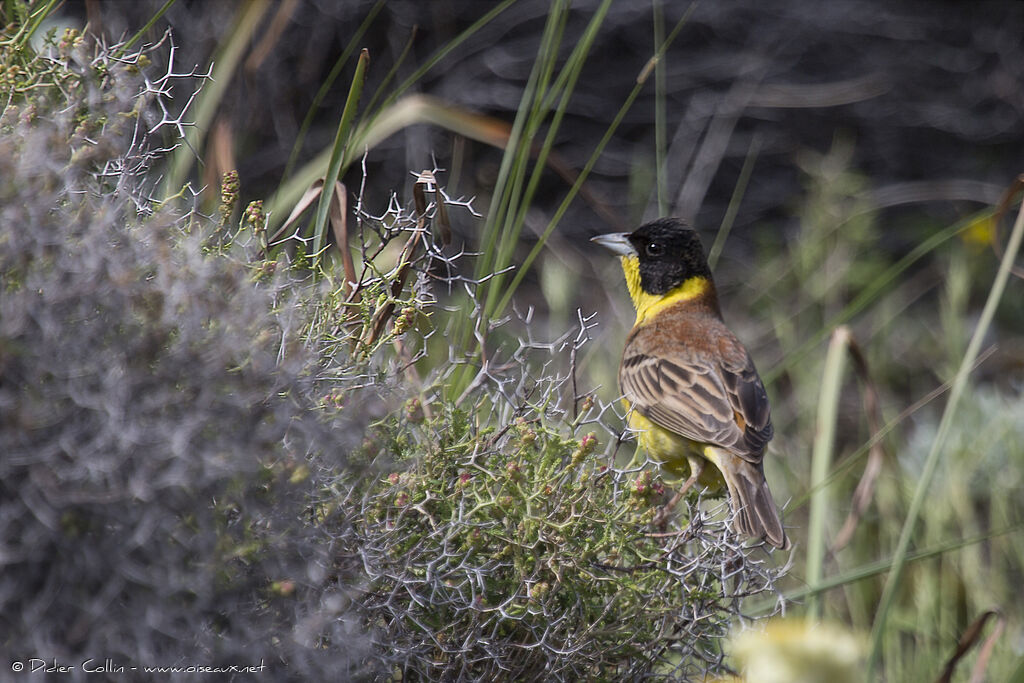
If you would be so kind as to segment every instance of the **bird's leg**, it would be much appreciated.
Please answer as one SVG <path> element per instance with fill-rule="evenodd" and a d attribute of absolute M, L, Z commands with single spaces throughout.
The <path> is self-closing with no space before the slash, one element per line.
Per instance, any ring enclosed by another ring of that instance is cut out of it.
<path fill-rule="evenodd" d="M 705 459 L 699 457 L 688 457 L 690 468 L 690 475 L 678 490 L 672 497 L 667 504 L 661 507 L 651 523 L 656 526 L 661 526 L 666 523 L 669 516 L 674 508 L 690 488 L 696 483 L 703 471 L 705 464 Z"/>

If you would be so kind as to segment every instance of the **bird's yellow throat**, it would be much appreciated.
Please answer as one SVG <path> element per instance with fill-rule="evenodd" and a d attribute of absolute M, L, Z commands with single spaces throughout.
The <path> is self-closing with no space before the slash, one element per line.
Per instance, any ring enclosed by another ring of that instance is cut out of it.
<path fill-rule="evenodd" d="M 679 286 L 663 294 L 652 294 L 645 292 L 641 285 L 641 279 L 639 269 L 639 259 L 633 255 L 621 257 L 621 262 L 625 277 L 628 290 L 637 313 L 636 325 L 654 316 L 662 310 L 676 303 L 691 300 L 705 293 L 710 285 L 710 281 L 706 278 L 697 276 L 687 279 Z"/>

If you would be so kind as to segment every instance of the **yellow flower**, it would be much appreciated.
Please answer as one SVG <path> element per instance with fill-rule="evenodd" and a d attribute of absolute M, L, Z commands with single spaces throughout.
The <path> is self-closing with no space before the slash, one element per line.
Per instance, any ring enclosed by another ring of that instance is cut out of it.
<path fill-rule="evenodd" d="M 966 228 L 962 234 L 962 239 L 964 243 L 972 246 L 985 247 L 992 244 L 994 240 L 996 224 L 992 216 L 985 216 L 976 219 Z"/>
<path fill-rule="evenodd" d="M 770 621 L 763 630 L 749 630 L 733 635 L 731 650 L 745 681 L 761 683 L 853 683 L 862 680 L 864 650 L 862 640 L 841 626 L 797 619 L 777 619 Z"/>

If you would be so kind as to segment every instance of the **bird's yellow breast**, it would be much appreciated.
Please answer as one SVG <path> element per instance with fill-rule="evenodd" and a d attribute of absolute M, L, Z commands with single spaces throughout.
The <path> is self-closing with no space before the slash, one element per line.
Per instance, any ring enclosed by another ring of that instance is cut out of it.
<path fill-rule="evenodd" d="M 705 467 L 699 480 L 700 485 L 712 490 L 721 489 L 725 484 L 717 465 L 717 452 L 712 445 L 695 442 L 660 426 L 636 411 L 630 411 L 628 419 L 629 428 L 636 432 L 639 445 L 651 459 L 661 463 L 663 469 L 673 475 L 684 479 L 689 477 L 691 472 L 689 457 L 701 457 L 713 463 L 715 467 Z"/>
<path fill-rule="evenodd" d="M 654 316 L 662 310 L 677 303 L 694 299 L 705 293 L 710 285 L 710 281 L 703 277 L 691 277 L 675 288 L 663 294 L 650 294 L 642 288 L 638 257 L 634 255 L 620 257 L 629 293 L 637 313 L 636 325 Z"/>

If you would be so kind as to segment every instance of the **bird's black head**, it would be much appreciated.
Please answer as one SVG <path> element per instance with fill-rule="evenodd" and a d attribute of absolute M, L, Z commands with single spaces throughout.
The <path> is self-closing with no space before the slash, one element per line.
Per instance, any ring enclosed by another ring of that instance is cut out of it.
<path fill-rule="evenodd" d="M 677 287 L 687 280 L 696 277 L 702 277 L 711 280 L 711 273 L 697 232 L 678 218 L 664 218 L 642 225 L 626 237 L 637 254 L 641 287 L 646 293 L 658 295 L 666 293 Z"/>

